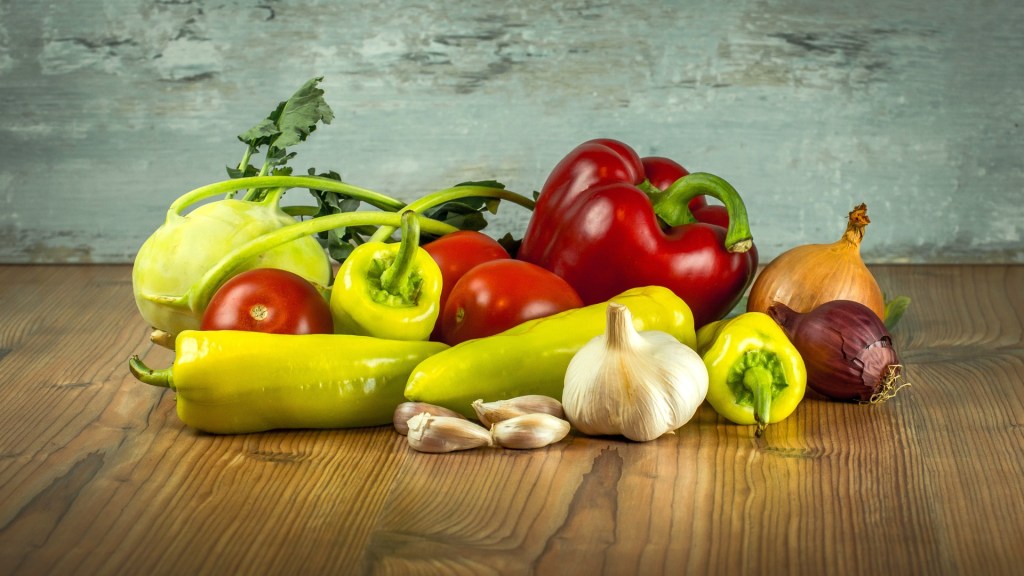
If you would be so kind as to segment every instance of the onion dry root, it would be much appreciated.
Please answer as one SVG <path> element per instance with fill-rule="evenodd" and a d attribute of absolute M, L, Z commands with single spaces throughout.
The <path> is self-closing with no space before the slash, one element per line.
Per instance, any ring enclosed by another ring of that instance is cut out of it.
<path fill-rule="evenodd" d="M 804 360 L 807 372 L 807 385 L 814 391 L 830 399 L 876 404 L 894 397 L 899 390 L 911 384 L 903 379 L 904 367 L 890 335 L 884 324 L 872 310 L 857 302 L 845 300 L 836 300 L 821 305 L 806 313 L 801 313 L 780 302 L 771 305 L 767 312 L 783 329 Z"/>

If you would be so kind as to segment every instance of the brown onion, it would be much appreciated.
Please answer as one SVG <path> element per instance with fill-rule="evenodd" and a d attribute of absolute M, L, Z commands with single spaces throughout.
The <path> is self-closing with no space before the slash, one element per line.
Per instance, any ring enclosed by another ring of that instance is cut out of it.
<path fill-rule="evenodd" d="M 902 380 L 903 367 L 899 356 L 893 345 L 891 336 L 884 324 L 874 312 L 860 303 L 846 300 L 836 300 L 821 305 L 806 313 L 800 313 L 780 302 L 770 306 L 767 313 L 780 325 L 803 358 L 807 372 L 807 386 L 825 397 L 837 400 L 877 403 L 893 397 L 900 388 L 909 384 Z"/>
<path fill-rule="evenodd" d="M 866 226 L 869 222 L 866 204 L 861 204 L 849 213 L 846 232 L 839 241 L 829 244 L 811 244 L 795 247 L 774 258 L 761 272 L 755 280 L 748 297 L 747 311 L 765 312 L 774 303 L 779 302 L 799 312 L 807 312 L 826 302 L 834 300 L 852 300 L 867 306 L 880 318 L 884 318 L 885 306 L 882 292 L 876 280 L 861 259 L 860 246 Z"/>

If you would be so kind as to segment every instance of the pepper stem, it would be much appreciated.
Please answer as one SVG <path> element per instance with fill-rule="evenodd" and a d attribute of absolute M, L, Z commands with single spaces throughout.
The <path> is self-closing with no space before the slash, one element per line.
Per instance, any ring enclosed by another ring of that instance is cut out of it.
<path fill-rule="evenodd" d="M 653 201 L 655 213 L 667 224 L 672 227 L 697 222 L 688 206 L 689 201 L 697 196 L 706 195 L 718 199 L 725 205 L 729 218 L 725 244 L 726 249 L 731 252 L 747 252 L 752 246 L 752 238 L 745 206 L 739 194 L 731 184 L 719 177 L 709 173 L 699 172 L 689 174 L 677 180 Z"/>
<path fill-rule="evenodd" d="M 751 366 L 743 373 L 743 385 L 753 393 L 753 409 L 756 426 L 755 437 L 761 437 L 770 419 L 770 413 L 773 390 L 772 382 L 773 382 L 772 372 L 764 367 L 756 366 Z"/>
<path fill-rule="evenodd" d="M 173 389 L 175 389 L 171 367 L 159 370 L 155 370 L 149 367 L 140 359 L 138 355 L 133 355 L 129 360 L 129 371 L 141 382 L 155 386 Z"/>
<path fill-rule="evenodd" d="M 401 215 L 401 242 L 393 263 L 381 275 L 381 287 L 388 293 L 398 292 L 400 287 L 406 284 L 414 269 L 415 257 L 419 247 L 420 227 L 418 214 L 411 210 L 406 210 Z"/>

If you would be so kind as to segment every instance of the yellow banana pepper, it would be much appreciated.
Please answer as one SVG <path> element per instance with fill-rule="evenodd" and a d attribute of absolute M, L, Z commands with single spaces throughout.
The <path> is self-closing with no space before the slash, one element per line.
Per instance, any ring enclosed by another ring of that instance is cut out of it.
<path fill-rule="evenodd" d="M 135 355 L 129 362 L 129 370 L 143 383 L 175 389 L 177 414 L 186 425 L 203 431 L 222 434 L 248 433 L 274 429 L 320 428 L 344 428 L 390 424 L 396 406 L 404 401 L 403 391 L 409 375 L 418 362 L 449 347 L 437 342 L 388 340 L 356 335 L 288 335 L 241 331 L 199 331 L 185 330 L 175 338 L 176 357 L 172 367 L 159 370 L 150 369 Z"/>
<path fill-rule="evenodd" d="M 478 399 L 497 400 L 532 394 L 540 394 L 560 399 L 567 367 L 574 354 L 591 339 L 605 332 L 607 303 L 599 303 L 526 322 L 496 335 L 464 342 L 428 358 L 418 365 L 410 377 L 404 393 L 407 399 L 443 406 L 474 418 L 471 402 Z M 660 286 L 649 286 L 629 290 L 611 299 L 629 308 L 636 330 L 659 330 L 668 333 L 692 348 L 696 345 L 693 314 L 685 302 L 668 289 Z"/>
<path fill-rule="evenodd" d="M 806 388 L 806 369 L 802 358 L 784 332 L 772 318 L 762 312 L 749 312 L 730 319 L 716 321 L 702 327 L 697 333 L 697 350 L 701 355 L 709 372 L 709 387 L 706 399 L 717 413 L 734 423 L 746 425 L 757 424 L 756 435 L 761 436 L 767 424 L 780 421 L 791 415 L 803 398 Z"/>

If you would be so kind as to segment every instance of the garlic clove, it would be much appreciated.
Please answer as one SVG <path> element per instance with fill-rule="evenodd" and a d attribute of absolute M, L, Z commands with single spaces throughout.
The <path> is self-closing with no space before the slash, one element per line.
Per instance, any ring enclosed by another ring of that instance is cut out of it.
<path fill-rule="evenodd" d="M 481 398 L 473 402 L 472 406 L 481 424 L 487 427 L 499 422 L 518 416 L 537 413 L 549 414 L 559 418 L 564 418 L 564 412 L 561 402 L 554 398 L 543 395 L 525 395 L 509 399 L 485 402 Z"/>
<path fill-rule="evenodd" d="M 464 418 L 445 416 L 437 416 L 424 412 L 411 417 L 408 421 L 408 432 L 407 439 L 409 446 L 418 451 L 430 453 L 444 453 L 494 445 L 490 432 L 485 428 Z"/>
<path fill-rule="evenodd" d="M 503 448 L 518 449 L 532 449 L 544 447 L 560 441 L 568 435 L 571 426 L 569 422 L 547 413 L 535 413 L 517 416 L 504 420 L 493 425 L 490 432 L 494 444 Z"/>
<path fill-rule="evenodd" d="M 408 432 L 408 420 L 414 416 L 421 413 L 426 413 L 437 416 L 445 416 L 459 418 L 465 418 L 459 413 L 444 407 L 422 402 L 403 402 L 396 407 L 393 418 L 393 424 L 397 433 L 405 436 Z"/>

